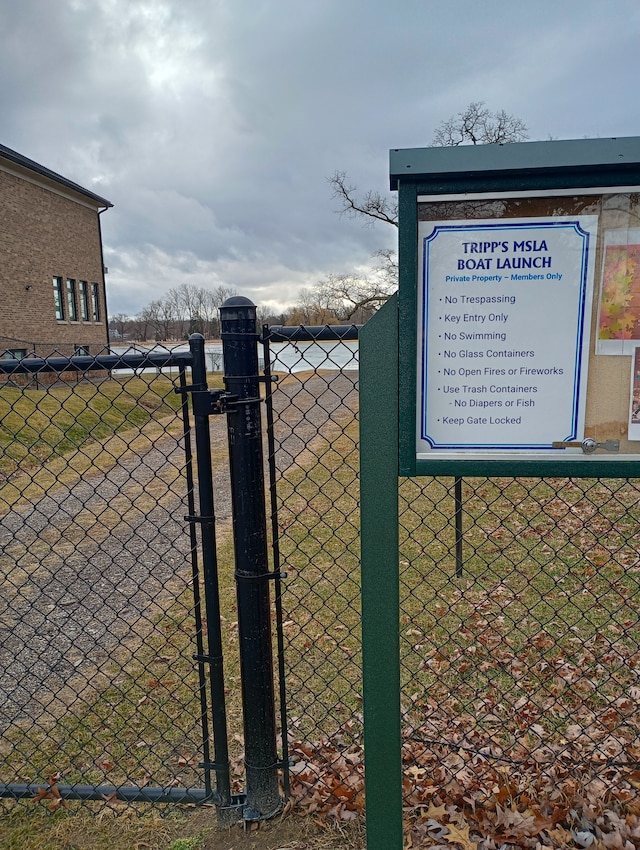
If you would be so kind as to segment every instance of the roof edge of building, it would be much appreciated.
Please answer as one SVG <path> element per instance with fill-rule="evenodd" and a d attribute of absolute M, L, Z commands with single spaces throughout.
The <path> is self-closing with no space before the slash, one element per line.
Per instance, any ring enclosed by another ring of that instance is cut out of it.
<path fill-rule="evenodd" d="M 0 143 L 0 159 L 4 159 L 46 178 L 96 202 L 100 206 L 107 208 L 113 207 L 113 203 L 104 198 L 57 173 Z"/>

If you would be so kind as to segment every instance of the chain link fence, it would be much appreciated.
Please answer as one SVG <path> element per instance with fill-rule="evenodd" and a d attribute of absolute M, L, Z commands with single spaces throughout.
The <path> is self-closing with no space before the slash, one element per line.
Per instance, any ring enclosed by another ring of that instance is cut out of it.
<path fill-rule="evenodd" d="M 286 575 L 282 593 L 285 673 L 292 797 L 309 811 L 329 811 L 347 819 L 362 806 L 362 707 L 359 560 L 358 425 L 358 358 L 357 335 L 338 330 L 333 340 L 320 339 L 320 329 L 299 329 L 301 338 L 271 344 L 272 372 L 280 377 L 273 396 L 273 451 L 277 473 L 277 512 L 280 567 Z"/>
<path fill-rule="evenodd" d="M 637 816 L 640 812 L 640 630 L 638 614 L 640 485 L 628 480 L 465 479 L 457 503 L 453 479 L 419 478 L 400 481 L 400 612 L 403 738 L 403 787 L 407 838 L 415 846 L 509 847 L 576 846 L 636 847 L 640 842 Z M 281 566 L 287 573 L 283 595 L 292 794 L 308 812 L 327 811 L 346 821 L 358 815 L 364 807 L 360 659 L 357 350 L 344 342 L 284 343 L 278 356 L 286 363 L 294 354 L 285 347 L 297 345 L 298 366 L 282 377 L 274 397 Z M 456 508 L 461 509 L 462 539 L 456 526 Z"/>
<path fill-rule="evenodd" d="M 203 733 L 208 738 L 203 676 L 192 656 L 202 651 L 195 538 L 184 522 L 185 514 L 194 514 L 187 407 L 173 390 L 185 382 L 185 368 L 174 362 L 170 375 L 160 368 L 105 370 L 90 355 L 57 370 L 19 366 L 7 359 L 0 389 L 0 541 L 2 588 L 0 607 L 0 756 L 3 797 L 41 798 L 53 808 L 63 803 L 58 787 L 72 786 L 80 797 L 105 798 L 94 788 L 120 788 L 107 803 L 120 804 L 129 788 L 133 799 L 155 799 L 152 789 L 162 788 L 170 800 L 171 789 L 206 788 L 209 782 L 197 765 L 202 761 Z"/>
<path fill-rule="evenodd" d="M 589 846 L 599 840 L 607 847 L 637 847 L 639 834 L 635 817 L 640 809 L 640 629 L 638 624 L 640 488 L 634 480 L 470 479 L 463 482 L 463 553 L 461 575 L 456 575 L 453 481 L 415 478 L 401 485 L 401 645 L 405 806 L 414 841 L 434 840 L 445 834 L 436 814 L 444 805 L 452 814 L 447 826 L 487 840 L 479 846 Z"/>
<path fill-rule="evenodd" d="M 400 481 L 401 639 L 404 798 L 407 834 L 414 846 L 458 845 L 486 850 L 506 846 L 636 846 L 640 788 L 639 484 L 626 480 L 464 479 L 461 492 L 462 546 L 456 529 L 454 479 L 420 478 Z M 19 385 L 10 378 L 0 388 L 0 544 L 3 592 L 0 614 L 1 783 L 28 789 L 34 784 L 176 789 L 208 786 L 199 764 L 210 739 L 201 666 L 192 657 L 203 654 L 195 533 L 185 528 L 184 514 L 194 515 L 187 408 L 173 389 L 185 383 L 184 369 L 101 373 L 88 367 L 72 382 Z M 279 380 L 271 398 L 270 458 L 276 477 L 277 526 L 273 541 L 279 569 L 286 573 L 281 596 L 291 793 L 304 811 L 330 813 L 345 821 L 359 816 L 364 806 L 359 560 L 358 351 L 355 339 L 280 339 L 272 333 L 268 359 Z M 43 798 L 55 808 L 59 800 L 50 789 Z"/>

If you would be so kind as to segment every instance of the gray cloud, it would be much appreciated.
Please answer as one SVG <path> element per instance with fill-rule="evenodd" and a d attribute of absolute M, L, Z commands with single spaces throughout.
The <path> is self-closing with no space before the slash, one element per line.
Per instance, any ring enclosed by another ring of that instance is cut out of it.
<path fill-rule="evenodd" d="M 390 4 L 368 0 L 180 0 L 55 0 L 23 0 L 5 5 L 0 38 L 1 105 L 4 143 L 108 197 L 116 205 L 102 217 L 111 312 L 135 312 L 163 290 L 183 282 L 229 284 L 255 299 L 282 304 L 295 300 L 297 289 L 333 271 L 347 271 L 366 263 L 377 247 L 393 245 L 393 229 L 364 229 L 359 222 L 337 217 L 326 177 L 342 168 L 361 189 L 387 190 L 388 148 L 428 145 L 437 124 L 475 99 L 514 113 L 527 122 L 532 138 L 639 134 L 633 86 L 638 74 L 637 40 L 640 28 L 640 11 L 635 0 L 619 0 L 613 5 L 591 0 L 542 0 L 522 5 L 505 0 L 436 0 Z"/>

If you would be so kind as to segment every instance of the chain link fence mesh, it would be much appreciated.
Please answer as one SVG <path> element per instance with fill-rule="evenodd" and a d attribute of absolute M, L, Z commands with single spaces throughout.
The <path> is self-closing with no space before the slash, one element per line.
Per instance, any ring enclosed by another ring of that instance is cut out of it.
<path fill-rule="evenodd" d="M 272 369 L 280 377 L 273 395 L 280 566 L 287 576 L 283 584 L 283 629 L 285 641 L 286 684 L 292 797 L 309 811 L 332 811 L 347 816 L 362 800 L 362 712 L 359 556 L 358 429 L 358 369 L 357 342 L 341 341 L 287 342 L 272 346 Z M 341 799 L 346 793 L 352 806 L 348 810 Z"/>
<path fill-rule="evenodd" d="M 639 484 L 626 480 L 464 479 L 462 491 L 463 540 L 461 564 L 457 561 L 453 479 L 420 478 L 400 481 L 400 608 L 403 732 L 403 783 L 407 834 L 415 846 L 444 844 L 478 848 L 558 846 L 636 847 L 640 808 L 640 710 L 638 598 Z M 68 784 L 203 785 L 197 764 L 202 743 L 201 683 L 192 658 L 199 628 L 193 593 L 193 539 L 183 526 L 190 489 L 180 397 L 172 392 L 181 376 L 151 373 L 94 377 L 67 382 L 0 385 L 0 522 L 3 592 L 0 614 L 2 782 L 45 782 L 53 775 Z M 304 810 L 329 812 L 348 821 L 363 809 L 359 544 L 357 342 L 272 343 L 271 366 L 280 379 L 273 396 L 280 566 L 287 574 L 282 597 L 292 795 Z"/>
<path fill-rule="evenodd" d="M 638 620 L 640 484 L 627 480 L 464 479 L 462 490 L 462 562 L 456 559 L 454 479 L 419 478 L 400 481 L 400 608 L 403 738 L 403 788 L 407 838 L 415 846 L 509 847 L 578 846 L 639 847 L 640 781 L 640 628 Z M 328 811 L 347 821 L 363 809 L 359 562 L 357 358 L 345 363 L 345 343 L 309 343 L 309 357 L 299 343 L 299 370 L 285 376 L 276 392 L 275 430 L 279 475 L 278 489 L 281 562 L 288 575 L 283 593 L 292 794 L 307 811 Z"/>
<path fill-rule="evenodd" d="M 638 846 L 637 819 L 627 822 L 623 815 L 639 813 L 640 706 L 638 596 L 639 484 L 629 480 L 469 479 L 463 482 L 463 575 L 456 576 L 453 480 L 412 479 L 401 485 L 401 645 L 404 789 L 406 812 L 415 842 L 438 838 L 438 806 L 458 815 L 448 823 L 479 837 L 490 836 L 481 846 L 580 846 L 602 840 L 605 847 Z"/>
<path fill-rule="evenodd" d="M 197 650 L 198 617 L 193 592 L 194 544 L 183 520 L 193 493 L 188 473 L 181 397 L 173 392 L 181 379 L 178 367 L 165 371 L 73 371 L 60 376 L 50 372 L 8 375 L 0 384 L 0 541 L 2 588 L 0 607 L 0 756 L 1 783 L 201 787 L 202 717 L 198 671 L 192 656 Z"/>

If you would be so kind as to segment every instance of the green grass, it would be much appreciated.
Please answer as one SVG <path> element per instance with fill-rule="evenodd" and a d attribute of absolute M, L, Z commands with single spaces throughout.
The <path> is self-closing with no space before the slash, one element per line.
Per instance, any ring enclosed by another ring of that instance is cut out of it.
<path fill-rule="evenodd" d="M 173 841 L 169 846 L 169 850 L 200 850 L 203 846 L 203 836 L 201 833 L 199 836 L 195 836 L 188 838 L 180 838 Z"/>
<path fill-rule="evenodd" d="M 197 673 L 192 657 L 195 650 L 192 588 L 187 564 L 177 576 L 173 600 L 135 627 L 140 638 L 133 637 L 92 673 L 85 671 L 50 699 L 43 693 L 39 702 L 48 709 L 23 728 L 18 723 L 5 737 L 3 749 L 3 780 L 43 782 L 56 775 L 61 784 L 112 784 L 127 783 L 202 787 L 202 771 L 196 766 L 201 757 Z M 160 418 L 117 415 L 108 432 L 96 439 L 95 426 L 87 421 L 81 432 L 71 427 L 72 440 L 63 453 L 57 442 L 48 453 L 32 439 L 32 450 L 1 488 L 0 495 L 8 508 L 20 501 L 36 500 L 50 487 L 71 485 L 73 481 L 144 451 L 165 433 L 181 436 L 181 423 L 172 406 L 164 403 L 147 406 Z M 0 825 L 0 846 L 30 848 L 103 846 L 118 850 L 135 846 L 169 848 L 172 842 L 201 841 L 202 830 L 191 826 L 167 829 L 168 819 L 150 810 L 133 832 L 116 826 L 129 811 L 144 812 L 145 806 L 129 807 L 115 803 L 69 803 L 69 808 L 41 816 L 49 801 L 17 803 Z M 142 489 L 130 482 L 131 494 L 124 488 L 96 523 L 95 514 L 75 516 L 69 529 L 43 531 L 27 553 L 12 553 L 25 570 L 25 579 L 38 560 L 71 555 L 75 546 L 83 545 L 85 526 L 95 544 L 144 507 L 140 499 L 158 500 L 176 484 L 164 479 Z M 220 540 L 219 552 L 226 680 L 229 690 L 227 706 L 232 763 L 237 791 L 242 788 L 242 732 L 232 547 L 228 540 Z M 33 417 L 36 408 L 53 417 L 81 402 L 65 387 L 41 398 L 23 401 L 22 414 Z M 319 839 L 309 846 L 342 846 L 344 835 L 336 841 Z M 98 404 L 96 392 L 105 390 L 104 386 L 79 388 Z M 140 397 L 159 388 L 152 382 L 147 390 L 141 381 L 136 391 Z M 82 834 L 68 825 L 67 811 L 72 812 Z M 170 387 L 161 386 L 158 395 L 165 400 Z M 350 637 L 352 651 L 357 651 L 357 639 Z M 108 396 L 112 401 L 120 395 L 112 389 Z M 213 839 L 207 835 L 202 846 L 209 846 Z M 69 432 L 66 422 L 57 430 Z M 36 559 L 30 567 L 26 555 Z M 280 846 L 275 838 L 268 846 Z"/>
<path fill-rule="evenodd" d="M 76 676 L 32 701 L 29 720 L 16 723 L 1 740 L 2 781 L 45 782 L 55 775 L 62 784 L 119 784 L 201 786 L 202 739 L 197 670 L 194 660 L 194 606 L 190 563 L 185 561 L 160 597 L 149 601 L 149 611 L 132 626 L 128 638 L 105 660 L 96 660 L 93 670 L 86 658 Z M 120 463 L 141 458 L 160 441 L 170 441 L 169 450 L 177 446 L 183 430 L 179 409 L 181 400 L 168 379 L 154 376 L 151 380 L 135 378 L 34 391 L 2 387 L 0 397 L 4 435 L 12 450 L 2 456 L 8 477 L 0 485 L 0 507 L 20 510 L 57 488 L 68 488 Z M 183 453 L 148 482 L 137 476 L 124 476 L 117 494 L 99 501 L 97 491 L 90 508 L 62 515 L 26 545 L 18 534 L 3 550 L 0 573 L 10 575 L 5 582 L 5 602 L 9 605 L 9 595 L 27 597 L 35 571 L 49 571 L 65 565 L 78 552 L 90 558 L 108 537 L 123 528 L 125 535 L 157 505 L 172 511 L 185 493 Z M 30 846 L 23 835 L 24 802 L 11 815 L 13 827 L 0 835 L 0 846 Z M 69 803 L 70 810 L 104 818 L 114 805 Z M 27 832 L 40 820 L 34 812 L 48 803 L 27 803 Z M 45 838 L 61 812 L 44 820 L 42 842 L 33 846 L 48 846 Z M 112 833 L 109 846 L 132 846 L 115 842 Z M 164 819 L 159 834 L 168 835 Z M 169 846 L 164 838 L 152 846 Z"/>
<path fill-rule="evenodd" d="M 287 577 L 284 591 L 286 651 L 289 712 L 294 719 L 292 733 L 301 739 L 335 734 L 348 721 L 350 730 L 342 730 L 350 739 L 358 736 L 361 726 L 357 718 L 361 711 L 361 652 L 360 605 L 357 422 L 351 421 L 335 436 L 316 440 L 311 456 L 288 470 L 278 485 L 281 530 L 280 549 Z"/>
<path fill-rule="evenodd" d="M 56 386 L 45 389 L 23 389 L 7 386 L 0 387 L 0 475 L 8 476 L 19 470 L 34 470 L 54 455 L 65 455 L 90 441 L 103 441 L 115 433 L 123 434 L 133 429 L 139 429 L 151 420 L 175 415 L 181 405 L 180 397 L 173 393 L 173 384 L 169 378 L 161 376 L 148 379 L 142 377 L 109 379 L 96 384 L 86 382 L 71 386 Z"/>
<path fill-rule="evenodd" d="M 21 504 L 30 505 L 59 485 L 68 486 L 96 471 L 105 471 L 129 458 L 140 457 L 160 439 L 169 436 L 174 443 L 182 437 L 181 397 L 174 392 L 175 383 L 165 376 L 117 378 L 95 384 L 85 383 L 39 390 L 0 387 L 0 511 Z M 209 376 L 209 386 L 221 386 L 221 376 Z"/>

